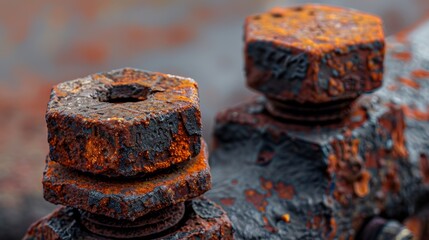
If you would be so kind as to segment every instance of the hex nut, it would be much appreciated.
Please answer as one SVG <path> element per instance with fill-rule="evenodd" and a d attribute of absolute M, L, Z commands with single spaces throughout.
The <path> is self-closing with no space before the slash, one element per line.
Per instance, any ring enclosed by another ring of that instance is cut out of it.
<path fill-rule="evenodd" d="M 46 115 L 46 120 L 48 128 L 48 138 L 50 149 L 50 159 L 65 166 L 86 172 L 108 176 L 132 176 L 142 173 L 150 173 L 185 161 L 195 156 L 200 152 L 201 124 L 197 83 L 191 79 L 160 73 L 144 71 L 136 69 L 125 68 L 105 73 L 95 74 L 82 78 L 58 84 L 53 88 Z"/>
<path fill-rule="evenodd" d="M 199 155 L 186 162 L 173 166 L 168 169 L 149 176 L 145 176 L 125 179 L 121 178 L 111 178 L 95 176 L 87 174 L 67 168 L 56 162 L 48 160 L 43 179 L 44 198 L 51 203 L 65 205 L 86 211 L 90 213 L 103 215 L 112 218 L 120 220 L 134 220 L 152 211 L 156 211 L 169 206 L 180 203 L 201 195 L 211 188 L 211 180 L 210 169 L 208 163 L 208 155 L 205 143 L 202 143 L 202 149 Z"/>

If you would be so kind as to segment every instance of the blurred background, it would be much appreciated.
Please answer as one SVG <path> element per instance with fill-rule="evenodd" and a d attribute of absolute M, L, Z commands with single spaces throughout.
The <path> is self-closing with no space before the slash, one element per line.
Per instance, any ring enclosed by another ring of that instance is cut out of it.
<path fill-rule="evenodd" d="M 170 1 L 166 0 L 136 1 L 66 0 L 62 1 L 44 0 L 20 1 L 2 1 L 0 3 L 0 239 L 20 239 L 30 224 L 56 207 L 43 200 L 41 180 L 45 159 L 48 149 L 44 115 L 51 86 L 57 83 L 88 75 L 92 73 L 125 67 L 133 67 L 191 77 L 199 83 L 204 126 L 204 136 L 209 142 L 216 112 L 253 95 L 245 86 L 242 55 L 242 27 L 245 16 L 264 11 L 275 6 L 286 6 L 309 2 L 293 0 L 275 1 L 263 0 L 194 0 Z M 349 7 L 377 14 L 383 18 L 387 35 L 393 34 L 423 18 L 429 7 L 429 0 L 394 0 L 328 1 L 314 1 L 315 2 Z"/>

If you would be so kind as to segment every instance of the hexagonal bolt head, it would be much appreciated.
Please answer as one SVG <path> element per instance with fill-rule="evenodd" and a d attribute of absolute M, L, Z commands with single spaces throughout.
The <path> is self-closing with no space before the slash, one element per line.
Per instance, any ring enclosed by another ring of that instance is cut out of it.
<path fill-rule="evenodd" d="M 348 101 L 355 99 L 363 93 L 373 91 L 382 85 L 383 67 L 385 48 L 382 22 L 379 17 L 349 9 L 319 5 L 305 5 L 300 7 L 288 8 L 275 8 L 266 13 L 248 17 L 245 23 L 245 58 L 247 82 L 250 87 L 262 93 L 274 101 L 285 102 L 315 106 L 319 104 L 327 104 L 331 102 Z"/>
<path fill-rule="evenodd" d="M 197 83 L 191 79 L 165 74 L 126 68 L 104 73 L 97 74 L 59 84 L 53 88 L 46 116 L 51 159 L 65 166 L 86 172 L 108 176 L 132 176 L 141 173 L 150 173 L 185 161 L 197 155 L 201 148 L 201 117 L 199 103 Z"/>

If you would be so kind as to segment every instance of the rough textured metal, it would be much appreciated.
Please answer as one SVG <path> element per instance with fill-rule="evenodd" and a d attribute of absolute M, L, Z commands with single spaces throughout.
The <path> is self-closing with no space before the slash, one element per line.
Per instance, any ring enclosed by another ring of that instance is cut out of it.
<path fill-rule="evenodd" d="M 160 210 L 151 212 L 142 217 L 132 221 L 124 220 L 120 221 L 100 215 L 92 214 L 87 212 L 81 211 L 80 217 L 80 221 L 84 228 L 92 233 L 106 237 L 119 238 L 140 238 L 149 236 L 166 230 L 178 224 L 183 219 L 185 212 L 185 203 L 179 203 L 179 204 L 167 207 Z"/>
<path fill-rule="evenodd" d="M 348 9 L 318 5 L 304 5 L 296 8 L 275 8 L 268 12 L 248 17 L 245 24 L 245 54 L 247 83 L 252 88 L 262 93 L 272 100 L 267 109 L 278 117 L 292 119 L 298 121 L 310 121 L 308 115 L 321 115 L 314 120 L 331 120 L 342 117 L 348 113 L 344 109 L 353 100 L 363 93 L 371 91 L 381 86 L 382 80 L 384 51 L 384 35 L 381 20 L 376 16 Z M 333 110 L 343 109 L 343 113 L 330 114 Z"/>
<path fill-rule="evenodd" d="M 151 211 L 155 211 L 168 206 L 179 203 L 200 195 L 207 191 L 211 188 L 211 179 L 206 146 L 202 142 L 202 149 L 199 155 L 184 163 L 173 166 L 168 169 L 146 177 L 138 177 L 129 179 L 119 178 L 106 178 L 84 174 L 74 170 L 69 169 L 53 161 L 48 160 L 43 180 L 44 196 L 46 200 L 56 204 L 60 204 L 77 208 L 96 214 L 98 214 L 118 219 L 128 219 L 132 220 L 142 216 Z"/>
<path fill-rule="evenodd" d="M 232 220 L 236 239 L 354 239 L 374 216 L 402 221 L 413 212 L 416 197 L 421 190 L 425 176 L 429 176 L 427 155 L 429 102 L 427 95 L 429 77 L 427 63 L 429 52 L 422 42 L 429 37 L 429 27 L 424 31 L 413 34 L 411 42 L 398 43 L 393 39 L 388 40 L 391 47 L 387 56 L 386 86 L 374 94 L 360 97 L 352 106 L 349 116 L 340 123 L 330 125 L 320 124 L 316 121 L 310 126 L 287 121 L 269 109 L 274 96 L 283 96 L 277 90 L 294 88 L 276 88 L 268 100 L 261 98 L 253 100 L 222 112 L 218 115 L 215 131 L 215 147 L 210 160 L 212 168 L 214 185 L 208 196 L 223 206 Z M 390 232 L 387 227 L 376 234 L 381 238 Z M 303 85 L 302 91 L 313 91 L 312 85 Z M 279 102 L 290 106 L 286 98 L 277 98 Z M 409 235 L 395 235 L 400 239 L 408 239 Z M 270 13 L 260 15 L 260 20 L 269 17 Z M 375 46 L 370 52 L 383 52 Z M 400 232 L 407 233 L 399 226 L 394 228 Z M 298 11 L 306 12 L 307 5 Z M 292 10 L 273 10 L 287 13 Z M 362 71 L 369 76 L 372 71 Z M 329 102 L 336 99 L 322 98 Z M 409 56 L 405 62 L 403 56 Z M 300 108 L 302 104 L 291 108 Z M 296 98 L 300 98 L 298 90 Z"/>
<path fill-rule="evenodd" d="M 237 239 L 331 239 L 340 238 L 349 239 L 357 232 L 366 219 L 382 212 L 393 218 L 399 218 L 408 212 L 408 205 L 412 205 L 412 194 L 416 189 L 419 180 L 414 177 L 407 155 L 403 136 L 404 126 L 402 111 L 395 106 L 380 104 L 378 97 L 369 96 L 359 100 L 353 108 L 351 119 L 341 127 L 319 127 L 311 129 L 293 125 L 280 121 L 266 113 L 265 99 L 258 99 L 225 111 L 218 115 L 215 136 L 217 146 L 210 157 L 214 179 L 214 185 L 208 196 L 223 206 L 233 222 Z"/>
<path fill-rule="evenodd" d="M 186 203 L 185 220 L 180 224 L 172 228 L 165 231 L 148 236 L 144 239 L 163 239 L 167 240 L 192 239 L 222 239 L 227 240 L 232 239 L 231 224 L 225 212 L 219 206 L 204 198 L 198 198 Z M 50 215 L 40 220 L 31 226 L 24 239 L 58 239 L 62 240 L 81 239 L 111 239 L 94 234 L 81 227 L 79 223 L 80 219 L 80 215 L 79 211 L 69 208 L 62 207 Z M 198 208 L 194 208 L 193 201 L 197 201 L 201 204 L 211 206 L 205 209 L 206 213 L 201 215 Z M 122 229 L 126 232 L 128 229 Z"/>
<path fill-rule="evenodd" d="M 58 210 L 30 227 L 24 239 L 140 239 L 144 238 L 177 239 L 232 239 L 231 224 L 225 212 L 216 205 L 204 199 L 195 199 L 211 188 L 211 179 L 207 147 L 201 136 L 201 125 L 197 87 L 196 82 L 190 79 L 159 73 L 154 73 L 126 68 L 63 83 L 54 87 L 46 116 L 49 134 L 50 153 L 47 157 L 43 180 L 44 197 L 47 201 L 68 206 Z"/>
<path fill-rule="evenodd" d="M 95 74 L 90 76 L 59 84 L 53 88 L 46 116 L 51 159 L 65 166 L 87 172 L 109 176 L 131 176 L 141 173 L 150 173 L 187 160 L 200 152 L 201 122 L 197 85 L 194 80 L 166 74 L 143 71 L 135 69 L 126 68 L 105 73 Z"/>

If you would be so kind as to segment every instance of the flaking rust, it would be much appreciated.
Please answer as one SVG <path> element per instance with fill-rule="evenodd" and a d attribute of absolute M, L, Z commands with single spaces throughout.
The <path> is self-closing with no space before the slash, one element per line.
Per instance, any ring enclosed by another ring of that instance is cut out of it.
<path fill-rule="evenodd" d="M 209 200 L 200 196 L 211 188 L 211 178 L 206 145 L 201 137 L 201 125 L 197 86 L 194 80 L 170 75 L 125 68 L 106 73 L 95 74 L 87 77 L 59 84 L 53 88 L 46 117 L 49 134 L 50 153 L 47 159 L 43 179 L 44 198 L 52 203 L 66 205 L 32 225 L 23 239 L 142 239 L 232 239 L 231 224 L 226 214 L 220 207 Z"/>
<path fill-rule="evenodd" d="M 335 7 L 316 5 L 305 5 L 300 7 L 290 8 L 275 8 L 268 12 L 248 17 L 245 23 L 245 66 L 248 86 L 264 94 L 270 101 L 267 108 L 273 115 L 298 121 L 329 121 L 341 118 L 348 114 L 349 104 L 363 93 L 372 91 L 381 86 L 382 82 L 384 51 L 384 37 L 381 19 L 375 16 L 351 10 Z"/>
<path fill-rule="evenodd" d="M 411 239 L 412 235 L 400 222 L 411 213 L 416 195 L 421 189 L 421 181 L 410 158 L 405 139 L 406 125 L 403 107 L 378 93 L 364 94 L 373 91 L 382 86 L 385 44 L 381 21 L 377 16 L 342 8 L 316 5 L 305 5 L 292 8 L 276 8 L 266 13 L 248 17 L 245 24 L 245 56 L 247 84 L 264 95 L 219 113 L 217 117 L 214 135 L 215 145 L 210 161 L 214 178 L 214 188 L 207 195 L 224 207 L 232 221 L 236 239 Z"/>
<path fill-rule="evenodd" d="M 102 73 L 59 84 L 53 88 L 46 116 L 51 159 L 67 167 L 96 174 L 108 176 L 131 176 L 141 173 L 150 173 L 187 160 L 197 155 L 201 148 L 201 119 L 197 86 L 194 80 L 165 74 L 140 71 L 133 69 L 122 69 L 106 73 Z"/>

